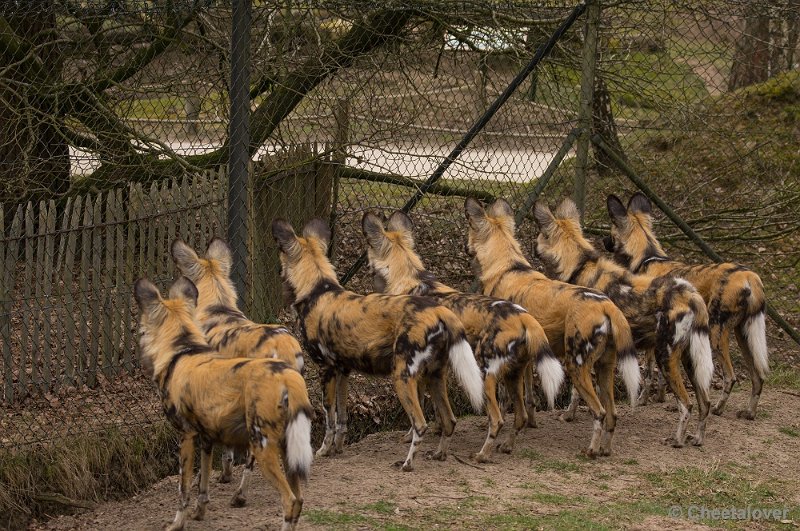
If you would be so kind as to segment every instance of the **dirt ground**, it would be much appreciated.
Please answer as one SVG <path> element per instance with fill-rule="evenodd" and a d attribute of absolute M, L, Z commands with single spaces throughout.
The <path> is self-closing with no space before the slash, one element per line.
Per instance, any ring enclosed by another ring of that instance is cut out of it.
<path fill-rule="evenodd" d="M 800 421 L 800 394 L 793 389 L 766 389 L 757 421 L 737 420 L 734 412 L 745 404 L 749 392 L 746 385 L 735 392 L 723 417 L 710 417 L 706 446 L 676 449 L 659 442 L 671 433 L 677 415 L 664 404 L 652 404 L 631 410 L 627 404 L 621 404 L 614 456 L 589 461 L 580 452 L 588 442 L 591 420 L 584 409 L 573 423 L 560 422 L 557 411 L 538 413 L 539 427 L 528 429 L 512 455 L 496 455 L 494 463 L 476 464 L 469 456 L 482 444 L 486 423 L 482 417 L 463 417 L 457 426 L 450 457 L 445 463 L 424 459 L 424 452 L 435 448 L 435 437 L 425 437 L 415 471 L 405 474 L 391 465 L 404 457 L 408 446 L 401 442 L 402 432 L 379 432 L 346 447 L 343 456 L 315 459 L 299 529 L 368 529 L 493 528 L 518 529 L 563 527 L 592 528 L 681 529 L 707 525 L 744 528 L 797 527 L 800 522 Z M 172 475 L 131 499 L 103 504 L 91 511 L 32 525 L 32 529 L 159 529 L 173 517 L 177 506 L 177 477 Z M 227 506 L 235 484 L 211 484 L 211 500 L 205 521 L 188 521 L 187 530 L 276 529 L 281 521 L 277 494 L 256 471 L 247 507 L 235 509 Z M 687 513 L 704 506 L 710 509 L 743 508 L 787 509 L 778 521 L 752 521 L 690 520 Z"/>

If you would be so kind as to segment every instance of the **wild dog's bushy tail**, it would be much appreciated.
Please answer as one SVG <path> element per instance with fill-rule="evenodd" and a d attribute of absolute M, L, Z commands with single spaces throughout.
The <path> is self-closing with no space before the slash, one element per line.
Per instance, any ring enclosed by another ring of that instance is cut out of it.
<path fill-rule="evenodd" d="M 547 340 L 545 333 L 539 324 L 533 317 L 526 313 L 521 316 L 526 332 L 525 339 L 531 358 L 536 360 L 537 371 L 539 375 L 543 392 L 547 400 L 550 409 L 554 408 L 556 397 L 563 383 L 565 376 L 563 368 L 553 352 Z"/>
<path fill-rule="evenodd" d="M 631 407 L 635 409 L 640 387 L 640 370 L 635 346 L 629 323 L 621 311 L 615 306 L 611 305 L 607 310 L 608 317 L 611 325 L 611 332 L 617 353 L 617 368 L 622 378 L 629 396 Z"/>
<path fill-rule="evenodd" d="M 689 300 L 689 307 L 694 319 L 689 324 L 688 330 L 684 330 L 676 324 L 676 343 L 678 339 L 679 332 L 689 336 L 689 352 L 692 362 L 695 379 L 700 387 L 709 392 L 713 371 L 713 358 L 709 335 L 709 318 L 706 305 L 702 297 L 693 288 Z M 688 314 L 681 322 L 685 322 L 688 318 Z"/>
<path fill-rule="evenodd" d="M 746 291 L 743 295 L 747 302 L 747 311 L 745 319 L 741 326 L 742 331 L 753 359 L 754 367 L 763 380 L 769 373 L 769 364 L 766 337 L 765 310 L 766 305 L 763 284 L 757 274 L 750 272 L 749 277 L 745 284 Z"/>
<path fill-rule="evenodd" d="M 440 315 L 441 323 L 448 332 L 448 357 L 454 373 L 457 380 L 466 393 L 476 413 L 481 413 L 484 403 L 484 396 L 483 379 L 472 349 L 466 339 L 465 331 L 462 323 L 452 312 L 446 310 Z"/>
<path fill-rule="evenodd" d="M 286 405 L 285 448 L 285 459 L 286 471 L 289 476 L 298 477 L 304 480 L 308 477 L 313 457 L 313 450 L 311 444 L 311 422 L 314 416 L 313 409 L 310 402 L 304 380 L 296 371 L 285 371 L 287 378 L 284 398 Z"/>

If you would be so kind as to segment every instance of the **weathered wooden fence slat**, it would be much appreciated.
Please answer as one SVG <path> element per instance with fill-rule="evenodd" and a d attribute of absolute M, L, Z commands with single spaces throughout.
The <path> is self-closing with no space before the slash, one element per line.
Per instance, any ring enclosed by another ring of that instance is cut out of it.
<path fill-rule="evenodd" d="M 55 253 L 56 205 L 54 201 L 50 200 L 47 205 L 44 227 L 44 267 L 42 283 L 42 290 L 44 295 L 43 330 L 43 356 L 44 360 L 43 376 L 46 392 L 58 389 L 58 382 L 60 360 L 53 356 L 52 316 L 59 314 L 53 294 L 53 282 Z"/>
<path fill-rule="evenodd" d="M 21 349 L 19 356 L 19 374 L 18 379 L 20 392 L 27 395 L 29 353 L 31 353 L 29 336 L 32 326 L 31 321 L 34 308 L 32 297 L 32 285 L 34 254 L 34 221 L 33 206 L 29 201 L 25 208 L 25 241 L 24 246 L 25 257 L 22 294 L 23 302 L 21 309 L 23 313 L 20 340 Z M 34 381 L 35 373 L 31 369 L 30 380 Z"/>
<path fill-rule="evenodd" d="M 78 322 L 80 338 L 77 353 L 78 362 L 77 373 L 79 384 L 87 383 L 88 369 L 88 347 L 90 343 L 90 325 L 89 320 L 91 319 L 89 301 L 89 275 L 91 263 L 90 257 L 92 244 L 91 237 L 91 228 L 93 217 L 93 212 L 91 196 L 87 196 L 83 207 L 83 220 L 81 234 L 81 245 L 79 279 L 79 292 L 80 306 Z"/>
<path fill-rule="evenodd" d="M 123 225 L 124 217 L 122 203 L 122 190 L 118 189 L 115 193 L 113 216 L 115 221 L 114 232 L 114 282 L 113 289 L 114 305 L 112 329 L 113 333 L 113 348 L 115 352 L 114 363 L 116 372 L 120 372 L 124 366 L 123 353 L 127 347 L 126 342 L 128 334 L 124 326 L 124 314 L 128 306 L 129 294 L 124 283 L 123 275 L 125 262 L 124 253 Z"/>
<path fill-rule="evenodd" d="M 75 374 L 78 367 L 78 361 L 76 357 L 76 328 L 75 313 L 77 295 L 74 284 L 74 267 L 77 251 L 78 228 L 80 227 L 83 198 L 78 196 L 71 205 L 68 199 L 64 220 L 66 226 L 66 239 L 62 277 L 63 286 L 62 295 L 65 301 L 65 312 L 66 318 L 64 322 L 65 332 L 65 358 L 64 362 L 65 368 L 65 377 L 67 385 L 76 385 Z"/>
<path fill-rule="evenodd" d="M 95 199 L 93 207 L 93 226 L 91 230 L 92 243 L 91 256 L 92 288 L 89 293 L 91 308 L 91 339 L 89 349 L 89 368 L 87 378 L 87 386 L 95 386 L 101 347 L 100 337 L 102 314 L 102 289 L 101 285 L 102 281 L 102 240 L 101 236 L 102 226 L 102 204 L 103 194 L 99 193 Z"/>
<path fill-rule="evenodd" d="M 114 258 L 115 246 L 114 241 L 115 229 L 114 225 L 116 221 L 114 216 L 115 202 L 115 195 L 113 191 L 109 191 L 106 196 L 105 207 L 105 221 L 104 228 L 105 244 L 102 250 L 104 255 L 104 262 L 101 273 L 102 307 L 101 349 L 102 363 L 101 369 L 105 377 L 110 377 L 113 371 L 114 357 L 113 336 L 115 335 L 112 318 L 113 314 L 112 305 L 112 273 L 114 266 Z"/>

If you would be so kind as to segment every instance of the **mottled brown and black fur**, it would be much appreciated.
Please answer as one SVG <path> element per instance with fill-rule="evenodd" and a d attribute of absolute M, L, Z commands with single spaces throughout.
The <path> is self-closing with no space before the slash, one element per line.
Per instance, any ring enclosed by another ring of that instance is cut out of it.
<path fill-rule="evenodd" d="M 542 327 L 554 352 L 562 361 L 579 395 L 586 401 L 594 417 L 593 435 L 587 452 L 589 456 L 609 454 L 616 423 L 616 412 L 614 402 L 614 371 L 618 364 L 633 404 L 638 393 L 639 383 L 639 368 L 630 328 L 622 313 L 607 296 L 598 291 L 551 280 L 531 267 L 514 236 L 514 214 L 509 204 L 500 198 L 486 209 L 476 200 L 469 198 L 464 205 L 469 225 L 468 252 L 473 256 L 484 294 L 510 300 L 526 308 Z M 596 394 L 592 376 L 594 370 L 600 395 Z"/>
<path fill-rule="evenodd" d="M 481 370 L 484 382 L 484 393 L 488 402 L 489 432 L 482 448 L 474 457 L 483 463 L 491 457 L 495 441 L 503 424 L 503 416 L 497 399 L 498 385 L 504 383 L 513 400 L 515 415 L 514 431 L 497 448 L 506 453 L 512 452 L 517 436 L 533 418 L 534 407 L 525 403 L 525 380 L 536 362 L 547 400 L 551 408 L 564 377 L 563 369 L 552 351 L 542 328 L 524 308 L 512 302 L 483 295 L 462 293 L 440 282 L 426 269 L 414 249 L 413 222 L 403 211 L 396 211 L 389 218 L 385 228 L 382 218 L 367 212 L 362 219 L 362 226 L 368 245 L 369 262 L 374 275 L 376 291 L 398 295 L 403 294 L 429 296 L 453 311 L 463 324 Z M 529 388 L 528 399 L 532 398 L 533 390 Z"/>
<path fill-rule="evenodd" d="M 257 324 L 247 318 L 237 307 L 237 295 L 230 274 L 232 255 L 228 246 L 222 239 L 214 238 L 209 244 L 204 257 L 200 258 L 191 247 L 179 239 L 174 240 L 171 247 L 171 254 L 178 269 L 197 286 L 199 294 L 196 312 L 196 317 L 211 347 L 221 355 L 227 357 L 274 358 L 282 360 L 302 373 L 304 361 L 300 344 L 285 326 L 273 324 Z M 233 451 L 223 453 L 220 482 L 227 483 L 232 478 Z"/>
<path fill-rule="evenodd" d="M 748 408 L 736 412 L 739 418 L 755 419 L 759 399 L 769 367 L 765 325 L 766 302 L 762 281 L 757 274 L 738 264 L 724 263 L 701 265 L 690 265 L 670 259 L 664 251 L 654 233 L 652 219 L 652 207 L 648 198 L 639 192 L 630 197 L 627 208 L 617 196 L 610 195 L 607 200 L 607 208 L 612 221 L 611 235 L 604 240 L 606 249 L 613 253 L 616 261 L 633 272 L 657 277 L 666 276 L 681 277 L 692 283 L 706 302 L 709 314 L 709 333 L 712 351 L 719 359 L 723 375 L 723 394 L 711 411 L 718 415 L 722 413 L 736 380 L 729 349 L 730 334 L 733 333 L 739 346 L 752 383 L 751 396 Z"/>
<path fill-rule="evenodd" d="M 412 470 L 415 453 L 427 426 L 418 398 L 418 382 L 425 381 L 442 425 L 442 435 L 434 459 L 445 459 L 456 421 L 447 396 L 446 379 L 451 366 L 477 411 L 483 406 L 483 392 L 479 369 L 468 344 L 463 326 L 453 313 L 430 298 L 417 296 L 361 295 L 345 290 L 339 283 L 333 267 L 326 255 L 331 233 L 324 221 L 317 219 L 308 222 L 299 237 L 288 222 L 278 219 L 272 223 L 272 232 L 279 248 L 282 277 L 297 315 L 302 341 L 309 356 L 319 365 L 326 419 L 326 435 L 317 455 L 328 455 L 342 450 L 347 426 L 347 379 L 351 371 L 390 376 L 401 403 L 412 423 L 413 437 L 407 458 L 401 463 L 404 471 Z"/>
<path fill-rule="evenodd" d="M 163 408 L 168 419 L 181 434 L 180 461 L 179 508 L 170 530 L 183 529 L 188 511 L 189 492 L 193 466 L 195 441 L 199 441 L 201 456 L 199 493 L 193 518 L 202 519 L 206 511 L 212 444 L 250 451 L 250 457 L 244 473 L 246 478 L 256 462 L 263 474 L 280 492 L 284 518 L 282 530 L 295 529 L 303 504 L 302 484 L 309 472 L 313 454 L 310 442 L 311 421 L 313 412 L 302 375 L 283 361 L 271 359 L 225 358 L 212 349 L 194 318 L 198 293 L 194 283 L 182 276 L 172 286 L 167 299 L 162 298 L 157 288 L 145 279 L 138 280 L 133 289 L 140 311 L 141 351 L 142 363 L 157 384 Z M 232 504 L 240 504 L 241 492 L 236 492 Z"/>
<path fill-rule="evenodd" d="M 679 420 L 672 444 L 677 447 L 685 446 L 686 426 L 692 408 L 680 369 L 683 365 L 694 387 L 699 408 L 698 432 L 692 438 L 692 443 L 700 446 L 703 442 L 706 418 L 709 408 L 708 396 L 713 367 L 708 332 L 708 316 L 705 304 L 695 289 L 685 280 L 667 277 L 658 278 L 633 274 L 612 261 L 601 256 L 583 235 L 580 223 L 580 214 L 574 202 L 567 197 L 553 214 L 544 202 L 537 202 L 534 208 L 534 217 L 540 231 L 535 243 L 537 256 L 541 259 L 549 276 L 577 285 L 595 288 L 609 296 L 625 315 L 631 327 L 637 349 L 654 349 L 656 361 L 678 401 Z"/>

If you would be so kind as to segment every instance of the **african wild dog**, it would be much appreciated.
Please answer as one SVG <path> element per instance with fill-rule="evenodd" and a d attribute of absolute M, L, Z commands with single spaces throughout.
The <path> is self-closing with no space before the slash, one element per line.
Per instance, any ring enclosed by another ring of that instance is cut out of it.
<path fill-rule="evenodd" d="M 616 422 L 616 412 L 614 402 L 614 371 L 619 361 L 620 370 L 633 406 L 639 390 L 639 368 L 630 328 L 623 315 L 607 296 L 598 291 L 551 280 L 533 269 L 524 256 L 514 236 L 514 214 L 509 204 L 500 198 L 486 209 L 475 199 L 468 198 L 464 206 L 469 226 L 467 251 L 472 256 L 485 294 L 509 300 L 524 306 L 543 328 L 552 349 L 565 365 L 573 384 L 592 412 L 594 419 L 593 435 L 587 453 L 590 457 L 609 455 Z M 596 394 L 592 378 L 594 369 L 601 397 Z"/>
<path fill-rule="evenodd" d="M 250 454 L 242 481 L 246 484 L 255 461 L 263 474 L 280 492 L 284 518 L 282 530 L 295 529 L 303 504 L 301 483 L 307 478 L 313 456 L 310 440 L 312 410 L 303 376 L 283 361 L 271 359 L 223 358 L 210 346 L 193 316 L 198 294 L 193 282 L 181 276 L 170 289 L 168 299 L 163 299 L 155 286 L 143 278 L 134 285 L 134 294 L 140 310 L 141 354 L 143 366 L 157 384 L 163 408 L 168 419 L 181 434 L 180 461 L 179 508 L 170 530 L 182 529 L 186 519 L 193 466 L 195 438 L 200 442 L 201 457 L 199 493 L 193 519 L 203 519 L 208 501 L 208 486 L 212 444 L 241 449 L 249 448 Z M 234 504 L 241 494 L 234 494 Z"/>
<path fill-rule="evenodd" d="M 484 393 L 488 401 L 489 432 L 482 448 L 474 457 L 483 463 L 489 459 L 493 450 L 493 444 L 503 424 L 503 416 L 497 401 L 497 386 L 504 381 L 514 403 L 515 425 L 506 442 L 497 447 L 502 451 L 509 454 L 513 449 L 516 437 L 527 425 L 529 416 L 533 415 L 532 404 L 526 409 L 524 387 L 526 373 L 532 369 L 531 362 L 535 359 L 545 395 L 551 408 L 564 377 L 563 369 L 551 350 L 541 326 L 520 306 L 508 301 L 477 294 L 461 293 L 438 281 L 424 266 L 414 249 L 413 222 L 403 211 L 396 211 L 390 217 L 385 231 L 383 220 L 375 214 L 366 213 L 362 220 L 362 226 L 368 245 L 369 262 L 373 271 L 376 291 L 397 295 L 403 294 L 429 296 L 453 311 L 464 325 L 468 340 L 479 362 L 484 380 Z"/>
<path fill-rule="evenodd" d="M 230 277 L 232 258 L 230 248 L 222 239 L 214 238 L 208 245 L 204 258 L 199 258 L 193 249 L 179 239 L 174 240 L 171 247 L 171 254 L 178 269 L 197 286 L 199 293 L 196 317 L 211 347 L 225 357 L 276 358 L 282 360 L 302 373 L 303 357 L 299 342 L 286 327 L 273 324 L 257 324 L 248 319 L 237 307 L 237 295 Z M 225 483 L 230 482 L 232 475 L 233 452 L 229 449 L 222 456 L 222 471 L 218 482 Z"/>
<path fill-rule="evenodd" d="M 669 259 L 654 234 L 652 220 L 652 206 L 646 196 L 638 192 L 630 198 L 627 209 L 618 197 L 610 195 L 607 200 L 607 208 L 612 221 L 611 235 L 604 240 L 606 250 L 613 252 L 616 261 L 633 272 L 653 276 L 679 276 L 692 283 L 705 300 L 709 314 L 709 333 L 713 352 L 720 358 L 723 375 L 723 395 L 711 410 L 715 414 L 721 414 L 736 381 L 729 350 L 730 332 L 734 333 L 752 382 L 751 396 L 748 408 L 737 412 L 738 417 L 754 420 L 764 380 L 769 370 L 765 323 L 766 302 L 762 281 L 757 274 L 738 264 L 728 263 L 692 266 Z"/>
<path fill-rule="evenodd" d="M 580 214 L 574 202 L 567 197 L 553 214 L 541 200 L 534 207 L 534 218 L 540 230 L 535 243 L 536 253 L 550 276 L 569 283 L 595 288 L 609 296 L 625 315 L 630 325 L 637 348 L 643 349 L 654 348 L 656 361 L 678 401 L 679 418 L 675 436 L 671 441 L 674 447 L 685 446 L 687 425 L 692 407 L 679 369 L 683 365 L 694 387 L 699 408 L 699 420 L 697 434 L 691 438 L 694 445 L 703 444 L 706 418 L 709 408 L 708 394 L 713 368 L 712 356 L 708 336 L 708 313 L 702 298 L 691 285 L 683 279 L 666 277 L 656 278 L 632 274 L 614 262 L 601 256 L 583 235 L 580 223 Z"/>
<path fill-rule="evenodd" d="M 351 371 L 377 375 L 390 375 L 402 406 L 411 420 L 414 431 L 410 449 L 401 469 L 412 471 L 415 453 L 427 426 L 418 398 L 418 381 L 425 380 L 442 425 L 442 435 L 434 459 L 445 460 L 456 420 L 448 401 L 446 383 L 448 368 L 452 364 L 456 376 L 477 412 L 483 406 L 483 388 L 479 369 L 468 344 L 463 326 L 451 311 L 427 297 L 371 294 L 364 296 L 346 290 L 340 285 L 326 253 L 330 240 L 330 230 L 324 221 L 316 218 L 307 223 L 301 236 L 297 236 L 288 222 L 277 218 L 272 224 L 272 233 L 278 245 L 282 275 L 287 293 L 297 314 L 302 339 L 307 352 L 319 366 L 326 420 L 326 434 L 317 455 L 328 455 L 342 450 L 347 426 L 347 379 Z"/>

